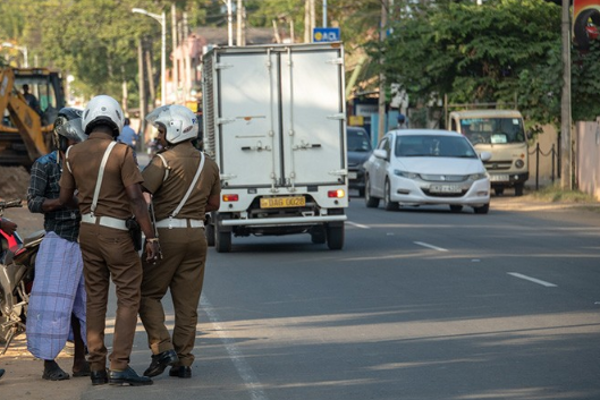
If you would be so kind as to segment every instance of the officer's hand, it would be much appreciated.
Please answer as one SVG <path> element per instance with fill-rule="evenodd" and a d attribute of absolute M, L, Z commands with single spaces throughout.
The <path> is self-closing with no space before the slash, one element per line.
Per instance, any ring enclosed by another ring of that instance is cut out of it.
<path fill-rule="evenodd" d="M 8 235 L 13 235 L 14 233 L 17 229 L 17 224 L 11 221 L 6 219 L 0 218 L 0 229 L 6 233 Z"/>
<path fill-rule="evenodd" d="M 146 256 L 146 261 L 151 263 L 155 263 L 161 259 L 162 259 L 162 255 L 159 243 L 157 239 L 155 240 L 150 239 L 152 240 L 146 240 L 145 253 L 146 251 L 147 258 Z"/>

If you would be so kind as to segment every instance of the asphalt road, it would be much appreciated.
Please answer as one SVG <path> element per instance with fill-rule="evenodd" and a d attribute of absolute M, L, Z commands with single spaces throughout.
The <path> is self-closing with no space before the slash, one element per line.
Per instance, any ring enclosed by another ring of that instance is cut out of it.
<path fill-rule="evenodd" d="M 600 399 L 600 270 L 600 212 L 520 202 L 512 198 L 493 199 L 489 215 L 474 215 L 469 209 L 455 215 L 444 208 L 413 208 L 396 212 L 365 208 L 362 199 L 352 198 L 344 251 L 329 251 L 325 245 L 312 245 L 308 235 L 259 238 L 233 238 L 233 252 L 221 255 L 211 248 L 201 307 L 192 380 L 159 376 L 153 386 L 138 388 L 92 387 L 86 379 L 52 384 L 41 380 L 41 362 L 30 359 L 24 351 L 0 360 L 0 366 L 10 370 L 0 383 L 1 398 L 20 399 L 206 399 L 298 400 L 431 399 Z M 140 324 L 131 365 L 140 372 L 149 364 L 149 353 Z M 66 367 L 70 361 L 66 355 L 60 362 Z"/>

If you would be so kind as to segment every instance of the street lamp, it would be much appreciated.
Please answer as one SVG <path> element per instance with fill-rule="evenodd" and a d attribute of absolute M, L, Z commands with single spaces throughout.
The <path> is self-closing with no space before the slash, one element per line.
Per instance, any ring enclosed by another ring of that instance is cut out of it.
<path fill-rule="evenodd" d="M 13 48 L 23 53 L 24 59 L 24 64 L 25 68 L 28 68 L 28 54 L 27 47 L 25 46 L 21 46 L 15 45 L 9 42 L 3 42 L 1 45 L 2 47 Z"/>
<path fill-rule="evenodd" d="M 164 10 L 161 15 L 151 13 L 143 9 L 137 8 L 132 8 L 131 12 L 142 14 L 150 17 L 156 20 L 160 23 L 162 28 L 161 43 L 161 99 L 162 105 L 166 105 L 166 16 Z"/>

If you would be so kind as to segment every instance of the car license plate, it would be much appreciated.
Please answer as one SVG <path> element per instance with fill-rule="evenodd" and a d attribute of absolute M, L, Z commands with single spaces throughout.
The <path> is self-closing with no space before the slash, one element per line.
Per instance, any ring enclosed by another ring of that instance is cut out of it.
<path fill-rule="evenodd" d="M 282 197 L 260 198 L 260 208 L 276 208 L 297 207 L 306 206 L 306 201 L 304 196 L 298 196 L 294 197 Z"/>
<path fill-rule="evenodd" d="M 490 174 L 490 181 L 495 182 L 504 182 L 509 181 L 509 177 L 510 176 L 506 175 Z"/>
<path fill-rule="evenodd" d="M 348 179 L 357 179 L 357 176 L 358 178 L 357 172 L 348 172 Z"/>
<path fill-rule="evenodd" d="M 429 190 L 433 193 L 461 193 L 463 189 L 459 186 L 455 185 L 432 185 Z"/>

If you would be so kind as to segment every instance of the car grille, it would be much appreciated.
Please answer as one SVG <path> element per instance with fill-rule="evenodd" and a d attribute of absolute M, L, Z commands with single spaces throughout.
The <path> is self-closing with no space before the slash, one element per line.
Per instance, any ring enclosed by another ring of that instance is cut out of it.
<path fill-rule="evenodd" d="M 487 171 L 502 171 L 511 169 L 512 165 L 512 161 L 510 160 L 506 160 L 508 161 L 503 161 L 485 162 L 484 165 Z"/>
<path fill-rule="evenodd" d="M 467 190 L 468 189 L 464 189 L 459 193 L 431 193 L 429 189 L 421 188 L 424 194 L 425 194 L 430 197 L 445 198 L 458 198 L 462 197 L 466 194 Z"/>
<path fill-rule="evenodd" d="M 464 175 L 446 175 L 420 174 L 421 179 L 425 181 L 432 182 L 462 182 L 467 180 L 468 176 Z"/>

